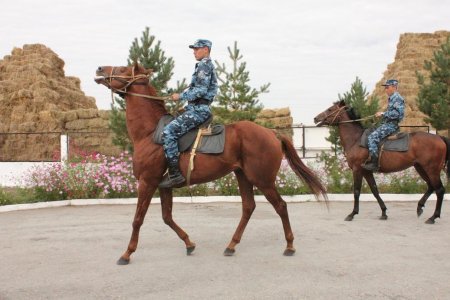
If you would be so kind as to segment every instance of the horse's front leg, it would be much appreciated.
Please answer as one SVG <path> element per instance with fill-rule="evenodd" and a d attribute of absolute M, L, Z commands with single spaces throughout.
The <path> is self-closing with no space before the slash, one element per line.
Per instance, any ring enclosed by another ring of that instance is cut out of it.
<path fill-rule="evenodd" d="M 170 188 L 168 189 L 159 189 L 160 196 L 161 200 L 162 216 L 164 223 L 174 230 L 181 240 L 185 242 L 186 247 L 187 255 L 189 255 L 194 251 L 196 244 L 190 240 L 188 234 L 175 223 L 172 217 L 173 196 L 172 189 Z"/>
<path fill-rule="evenodd" d="M 381 217 L 380 215 L 380 220 L 386 220 L 388 217 L 386 213 L 387 209 L 384 202 L 380 196 L 378 190 L 377 185 L 372 172 L 366 172 L 365 171 L 364 176 L 370 188 L 372 193 L 375 197 L 381 209 L 382 213 Z"/>
<path fill-rule="evenodd" d="M 130 241 L 127 249 L 117 262 L 118 265 L 125 265 L 129 263 L 131 254 L 136 251 L 139 236 L 139 232 L 142 225 L 152 197 L 156 189 L 157 184 L 151 184 L 147 183 L 144 179 L 140 179 L 138 189 L 138 200 L 135 213 L 134 220 L 132 224 L 132 233 Z"/>
<path fill-rule="evenodd" d="M 359 213 L 359 201 L 360 193 L 362 182 L 362 176 L 360 172 L 355 172 L 354 170 L 353 174 L 354 188 L 353 187 L 354 199 L 354 206 L 353 210 L 345 219 L 345 221 L 352 221 L 355 215 Z"/>

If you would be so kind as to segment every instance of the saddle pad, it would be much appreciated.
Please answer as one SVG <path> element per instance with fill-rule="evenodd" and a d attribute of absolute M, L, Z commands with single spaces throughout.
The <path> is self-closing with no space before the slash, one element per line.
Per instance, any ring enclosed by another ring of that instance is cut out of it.
<path fill-rule="evenodd" d="M 381 148 L 386 151 L 396 151 L 401 152 L 408 151 L 409 147 L 409 133 L 401 132 L 389 136 L 380 142 L 380 150 Z M 368 148 L 368 135 L 375 129 L 370 128 L 365 130 L 361 137 L 360 144 L 361 147 Z"/>
<path fill-rule="evenodd" d="M 211 135 L 207 135 L 203 136 L 200 144 L 197 148 L 197 153 L 219 154 L 223 152 L 225 141 L 225 129 L 224 125 L 215 125 L 211 127 Z M 190 131 L 181 137 L 178 142 L 178 147 L 180 152 L 182 152 L 190 150 L 196 138 L 198 132 L 198 128 L 197 128 Z M 164 115 L 159 121 L 157 127 L 153 136 L 154 143 L 163 145 L 162 134 L 163 130 L 165 126 L 171 122 L 175 118 L 171 115 Z"/>

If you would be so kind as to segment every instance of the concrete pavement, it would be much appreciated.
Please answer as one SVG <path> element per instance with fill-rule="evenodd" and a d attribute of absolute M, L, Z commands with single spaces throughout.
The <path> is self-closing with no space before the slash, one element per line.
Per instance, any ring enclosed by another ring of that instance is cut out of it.
<path fill-rule="evenodd" d="M 353 222 L 345 222 L 344 218 L 352 209 L 352 202 L 331 202 L 329 212 L 323 202 L 288 203 L 297 252 L 292 258 L 282 256 L 285 244 L 281 221 L 269 203 L 258 203 L 255 212 L 233 257 L 224 257 L 222 253 L 236 228 L 241 214 L 241 203 L 210 203 L 192 204 L 174 203 L 174 219 L 190 236 L 197 245 L 193 255 L 186 257 L 184 244 L 169 227 L 162 222 L 160 204 L 152 204 L 142 228 L 137 252 L 133 254 L 130 265 L 120 266 L 114 264 L 126 248 L 130 237 L 135 205 L 106 205 L 58 207 L 0 213 L 0 299 L 251 299 L 442 299 L 450 297 L 450 209 L 448 200 L 443 203 L 442 217 L 432 226 L 423 223 L 433 213 L 435 201 L 429 201 L 422 217 L 416 218 L 416 202 L 387 202 L 389 220 L 379 221 L 380 210 L 376 202 L 365 202 L 360 205 L 361 210 Z"/>

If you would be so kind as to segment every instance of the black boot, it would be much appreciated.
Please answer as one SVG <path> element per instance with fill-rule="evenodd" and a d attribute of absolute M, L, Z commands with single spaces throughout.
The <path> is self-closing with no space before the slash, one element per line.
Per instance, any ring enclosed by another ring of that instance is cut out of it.
<path fill-rule="evenodd" d="M 181 173 L 178 165 L 178 161 L 173 161 L 175 162 L 169 162 L 168 169 L 168 174 L 159 185 L 160 188 L 170 188 L 174 186 L 178 185 L 184 182 L 186 180 L 185 179 Z"/>
<path fill-rule="evenodd" d="M 378 171 L 379 168 L 378 163 L 378 158 L 379 157 L 370 155 L 368 159 L 367 158 L 366 162 L 361 166 L 365 169 L 369 171 L 375 172 Z"/>

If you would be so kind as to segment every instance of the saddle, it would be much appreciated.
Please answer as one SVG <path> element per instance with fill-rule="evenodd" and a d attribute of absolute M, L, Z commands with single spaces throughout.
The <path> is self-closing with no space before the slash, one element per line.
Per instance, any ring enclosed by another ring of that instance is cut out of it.
<path fill-rule="evenodd" d="M 224 125 L 215 125 L 211 127 L 210 124 L 213 118 L 212 116 L 197 127 L 184 134 L 178 141 L 178 148 L 180 152 L 184 152 L 190 150 L 190 157 L 186 176 L 187 186 L 190 187 L 190 182 L 191 174 L 194 169 L 194 159 L 197 152 L 212 154 L 218 154 L 223 152 L 225 141 L 225 129 Z M 164 127 L 175 118 L 171 115 L 164 115 L 159 121 L 152 140 L 157 144 L 163 144 L 162 134 Z"/>
<path fill-rule="evenodd" d="M 188 132 L 178 140 L 178 146 L 179 152 L 191 151 L 198 136 L 201 136 L 201 142 L 200 139 L 195 147 L 197 152 L 201 153 L 218 154 L 223 152 L 225 141 L 225 129 L 224 125 L 217 125 L 209 126 L 213 118 L 212 116 L 198 127 Z M 160 119 L 154 134 L 153 139 L 154 143 L 163 145 L 162 133 L 165 126 L 171 122 L 175 118 L 171 115 L 167 114 Z M 200 127 L 202 128 L 201 135 L 198 135 Z"/>
<path fill-rule="evenodd" d="M 403 152 L 408 151 L 409 147 L 409 137 L 410 137 L 409 133 L 403 132 L 394 132 L 394 133 L 383 139 L 380 143 L 379 147 L 381 151 L 390 151 Z M 364 131 L 361 137 L 360 144 L 361 147 L 368 148 L 368 136 L 376 129 L 370 128 Z"/>

